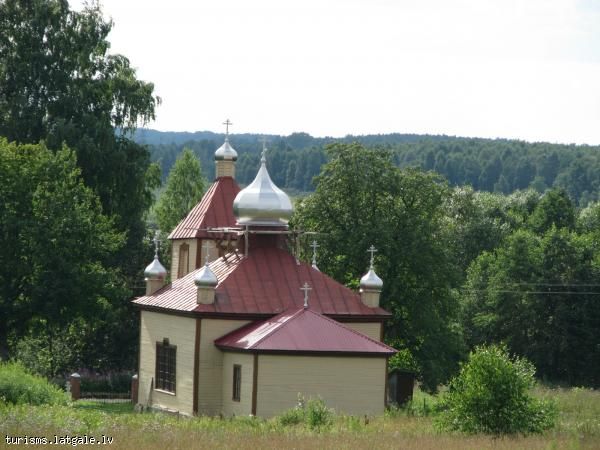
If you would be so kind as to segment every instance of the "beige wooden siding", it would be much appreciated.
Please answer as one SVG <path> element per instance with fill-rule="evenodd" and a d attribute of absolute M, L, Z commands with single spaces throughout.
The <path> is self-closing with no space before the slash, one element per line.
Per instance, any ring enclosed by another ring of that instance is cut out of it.
<path fill-rule="evenodd" d="M 191 415 L 193 411 L 193 371 L 194 351 L 195 319 L 146 311 L 141 311 L 141 320 L 140 364 L 139 383 L 139 403 L 160 408 L 174 410 Z M 175 395 L 152 389 L 152 380 L 155 376 L 156 352 L 156 342 L 162 342 L 164 338 L 168 338 L 171 345 L 177 346 L 176 355 L 176 391 Z"/>
<path fill-rule="evenodd" d="M 185 244 L 189 244 L 189 251 L 188 255 L 189 259 L 188 264 L 189 271 L 193 271 L 196 267 L 197 247 L 197 239 L 178 239 L 172 241 L 172 247 L 171 270 L 171 280 L 174 280 L 178 278 L 179 262 L 179 250 L 181 245 Z"/>
<path fill-rule="evenodd" d="M 351 329 L 359 332 L 377 341 L 380 341 L 381 333 L 381 323 L 378 322 L 372 323 L 343 323 L 343 325 Z"/>
<path fill-rule="evenodd" d="M 298 393 L 302 393 L 306 398 L 320 396 L 327 404 L 338 412 L 354 415 L 376 415 L 384 413 L 385 370 L 386 366 L 385 358 L 306 356 L 270 355 L 261 354 L 258 358 L 257 415 L 263 417 L 271 417 L 297 405 Z"/>
<path fill-rule="evenodd" d="M 227 416 L 232 416 L 249 415 L 252 411 L 253 364 L 254 357 L 253 354 L 224 352 L 223 357 L 223 365 L 222 408 L 223 414 Z M 241 366 L 241 380 L 240 401 L 235 401 L 232 399 L 233 395 L 233 367 L 236 363 Z"/>
<path fill-rule="evenodd" d="M 222 399 L 223 397 L 223 387 L 222 383 L 223 375 L 223 353 L 214 345 L 214 341 L 218 338 L 250 322 L 249 321 L 237 320 L 225 320 L 201 319 L 200 358 L 198 388 L 198 413 L 208 415 L 217 415 L 223 411 Z M 193 334 L 191 339 L 193 342 Z"/>

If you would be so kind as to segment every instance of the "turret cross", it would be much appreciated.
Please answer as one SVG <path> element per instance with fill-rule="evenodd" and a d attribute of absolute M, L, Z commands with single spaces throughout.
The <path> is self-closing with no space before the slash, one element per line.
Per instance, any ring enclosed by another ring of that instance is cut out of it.
<path fill-rule="evenodd" d="M 320 247 L 317 243 L 316 240 L 313 240 L 312 244 L 310 246 L 313 250 L 312 261 L 312 265 L 315 266 L 316 266 L 316 260 L 317 252 L 317 248 Z"/>
<path fill-rule="evenodd" d="M 158 258 L 159 246 L 160 246 L 159 233 L 160 233 L 158 229 L 155 232 L 155 237 L 154 235 L 153 241 L 155 248 L 155 257 Z"/>
<path fill-rule="evenodd" d="M 262 136 L 260 139 L 261 144 L 262 142 L 261 162 L 266 162 L 266 156 L 267 148 L 266 146 L 267 140 L 265 136 Z"/>
<path fill-rule="evenodd" d="M 307 282 L 305 282 L 303 286 L 303 287 L 300 288 L 300 290 L 304 291 L 304 308 L 308 308 L 308 292 L 312 290 Z"/>
<path fill-rule="evenodd" d="M 205 264 L 207 265 L 209 264 L 209 260 L 211 247 L 208 241 L 209 240 L 204 240 L 202 247 L 203 250 L 205 250 Z"/>
<path fill-rule="evenodd" d="M 226 137 L 227 137 L 229 133 L 228 129 L 229 131 L 229 126 L 234 124 L 228 119 L 226 119 L 226 121 L 222 123 L 225 125 L 226 125 Z"/>
<path fill-rule="evenodd" d="M 372 244 L 369 249 L 366 251 L 369 253 L 371 253 L 370 260 L 370 268 L 373 269 L 374 265 L 374 253 L 378 251 L 376 249 Z"/>

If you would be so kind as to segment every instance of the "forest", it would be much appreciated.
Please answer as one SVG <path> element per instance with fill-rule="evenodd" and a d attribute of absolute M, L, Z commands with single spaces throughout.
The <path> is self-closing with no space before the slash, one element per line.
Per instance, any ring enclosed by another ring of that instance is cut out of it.
<path fill-rule="evenodd" d="M 539 379 L 571 385 L 600 387 L 600 204 L 598 200 L 600 170 L 599 147 L 401 134 L 317 139 L 300 132 L 287 137 L 269 136 L 268 168 L 275 183 L 298 196 L 291 226 L 319 233 L 319 269 L 353 289 L 367 266 L 369 245 L 377 246 L 376 269 L 385 284 L 381 303 L 393 314 L 385 329 L 385 340 L 399 350 L 391 366 L 415 370 L 425 389 L 433 391 L 448 381 L 475 346 L 485 343 L 505 343 L 510 352 L 527 357 L 536 365 Z M 224 135 L 160 133 L 136 128 L 151 121 L 160 102 L 152 83 L 139 80 L 127 57 L 108 53 L 111 22 L 104 19 L 97 3 L 75 13 L 64 0 L 22 2 L 9 0 L 0 3 L 0 247 L 0 358 L 19 360 L 32 371 L 52 379 L 81 367 L 99 372 L 130 371 L 136 367 L 139 323 L 130 299 L 143 293 L 143 268 L 152 260 L 155 208 L 170 224 L 178 222 L 201 196 L 214 174 L 213 154 Z M 238 153 L 237 178 L 242 186 L 252 180 L 258 167 L 258 134 L 229 136 Z M 310 259 L 308 242 L 303 242 L 300 258 Z M 188 181 L 196 187 L 182 190 Z"/>
<path fill-rule="evenodd" d="M 315 138 L 305 133 L 294 133 L 288 136 L 268 136 L 273 180 L 281 187 L 297 192 L 312 192 L 315 188 L 313 178 L 320 173 L 321 167 L 328 159 L 324 146 L 337 142 L 358 142 L 369 147 L 383 148 L 391 152 L 393 163 L 399 167 L 418 167 L 426 170 L 432 170 L 444 176 L 452 186 L 470 186 L 476 190 L 508 194 L 516 190 L 531 188 L 541 193 L 550 188 L 560 188 L 566 191 L 579 207 L 599 199 L 600 179 L 600 147 L 594 146 L 538 143 L 501 139 L 485 139 L 403 134 L 348 136 L 339 139 L 329 138 Z M 209 132 L 187 133 L 161 132 L 143 129 L 136 131 L 134 140 L 149 146 L 152 160 L 160 163 L 164 180 L 178 155 L 184 147 L 190 148 L 200 160 L 207 179 L 211 179 L 214 169 L 213 155 L 225 136 Z M 237 171 L 240 182 L 247 185 L 252 179 L 259 161 L 259 135 L 233 135 L 231 141 L 240 154 Z"/>

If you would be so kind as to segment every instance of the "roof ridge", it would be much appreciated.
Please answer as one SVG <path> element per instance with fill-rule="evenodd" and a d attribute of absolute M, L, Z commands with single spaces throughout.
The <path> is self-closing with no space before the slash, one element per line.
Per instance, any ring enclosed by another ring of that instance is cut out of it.
<path fill-rule="evenodd" d="M 370 337 L 351 328 L 344 326 L 343 324 L 315 311 L 308 309 L 308 311 L 329 321 L 334 324 L 351 332 L 374 343 L 388 348 L 395 351 L 395 349 L 380 341 L 375 340 Z"/>
<path fill-rule="evenodd" d="M 279 326 L 275 327 L 274 329 L 270 331 L 258 340 L 252 344 L 249 348 L 254 348 L 263 341 L 267 338 L 270 337 L 282 329 L 284 325 L 289 322 L 306 309 L 300 308 L 295 312 L 284 322 Z M 285 311 L 277 315 L 268 319 L 261 321 L 264 323 L 270 320 L 272 320 L 286 313 Z"/>

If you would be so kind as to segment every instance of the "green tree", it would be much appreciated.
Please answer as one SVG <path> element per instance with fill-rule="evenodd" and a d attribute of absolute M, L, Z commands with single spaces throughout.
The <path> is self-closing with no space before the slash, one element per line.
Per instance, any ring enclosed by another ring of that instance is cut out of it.
<path fill-rule="evenodd" d="M 450 382 L 448 391 L 441 401 L 442 414 L 438 417 L 438 424 L 447 429 L 471 433 L 503 434 L 530 433 L 539 433 L 554 426 L 556 415 L 556 408 L 552 403 L 535 399 L 530 393 L 535 384 L 535 367 L 526 359 L 510 356 L 505 348 L 494 346 L 478 348 L 470 354 L 468 362 L 462 367 L 460 373 Z"/>
<path fill-rule="evenodd" d="M 573 229 L 575 225 L 575 208 L 568 195 L 564 190 L 558 189 L 552 189 L 545 193 L 530 217 L 529 222 L 532 228 L 538 233 L 542 233 L 550 229 L 553 225 L 559 228 L 565 227 L 569 229 Z"/>
<path fill-rule="evenodd" d="M 159 199 L 156 206 L 156 212 L 159 228 L 165 232 L 169 232 L 183 219 L 202 197 L 205 188 L 206 182 L 202 175 L 201 166 L 199 161 L 191 150 L 186 148 L 179 156 L 170 172 L 166 182 L 166 187 Z"/>
<path fill-rule="evenodd" d="M 381 305 L 393 313 L 393 318 L 387 323 L 386 338 L 401 350 L 407 349 L 417 362 L 426 387 L 433 389 L 451 374 L 461 354 L 461 340 L 457 324 L 458 306 L 450 288 L 456 281 L 456 272 L 450 260 L 443 217 L 445 199 L 449 194 L 447 186 L 437 175 L 414 169 L 400 170 L 393 165 L 389 153 L 382 150 L 370 150 L 355 144 L 336 144 L 326 147 L 330 162 L 324 165 L 317 179 L 316 192 L 299 203 L 293 220 L 300 228 L 324 233 L 320 243 L 319 268 L 347 286 L 357 287 L 357 282 L 368 266 L 367 248 L 373 243 L 379 250 L 376 260 L 377 273 L 385 281 Z"/>
<path fill-rule="evenodd" d="M 121 266 L 130 276 L 141 269 L 140 248 L 144 231 L 143 215 L 152 202 L 151 189 L 157 186 L 157 179 L 148 175 L 149 155 L 147 150 L 129 139 L 129 133 L 138 124 L 152 119 L 159 99 L 153 95 L 153 84 L 136 79 L 136 73 L 125 56 L 108 54 L 110 45 L 107 39 L 113 23 L 104 19 L 99 4 L 93 1 L 80 12 L 70 10 L 67 0 L 0 1 L 0 135 L 21 143 L 36 143 L 43 139 L 50 150 L 59 151 L 64 143 L 74 150 L 85 182 L 99 197 L 105 214 L 114 217 L 114 224 L 119 231 L 126 232 L 127 240 L 112 263 Z"/>
<path fill-rule="evenodd" d="M 110 264 L 111 255 L 124 244 L 124 235 L 114 231 L 112 220 L 104 215 L 98 199 L 91 189 L 84 186 L 74 153 L 66 147 L 54 153 L 42 145 L 17 145 L 0 138 L 0 218 L 0 347 L 6 352 L 8 340 L 14 348 L 23 336 L 43 336 L 52 355 L 52 346 L 68 326 L 79 318 L 93 327 L 120 307 L 128 292 L 124 287 L 123 278 Z M 103 348 L 102 341 L 87 344 Z"/>

